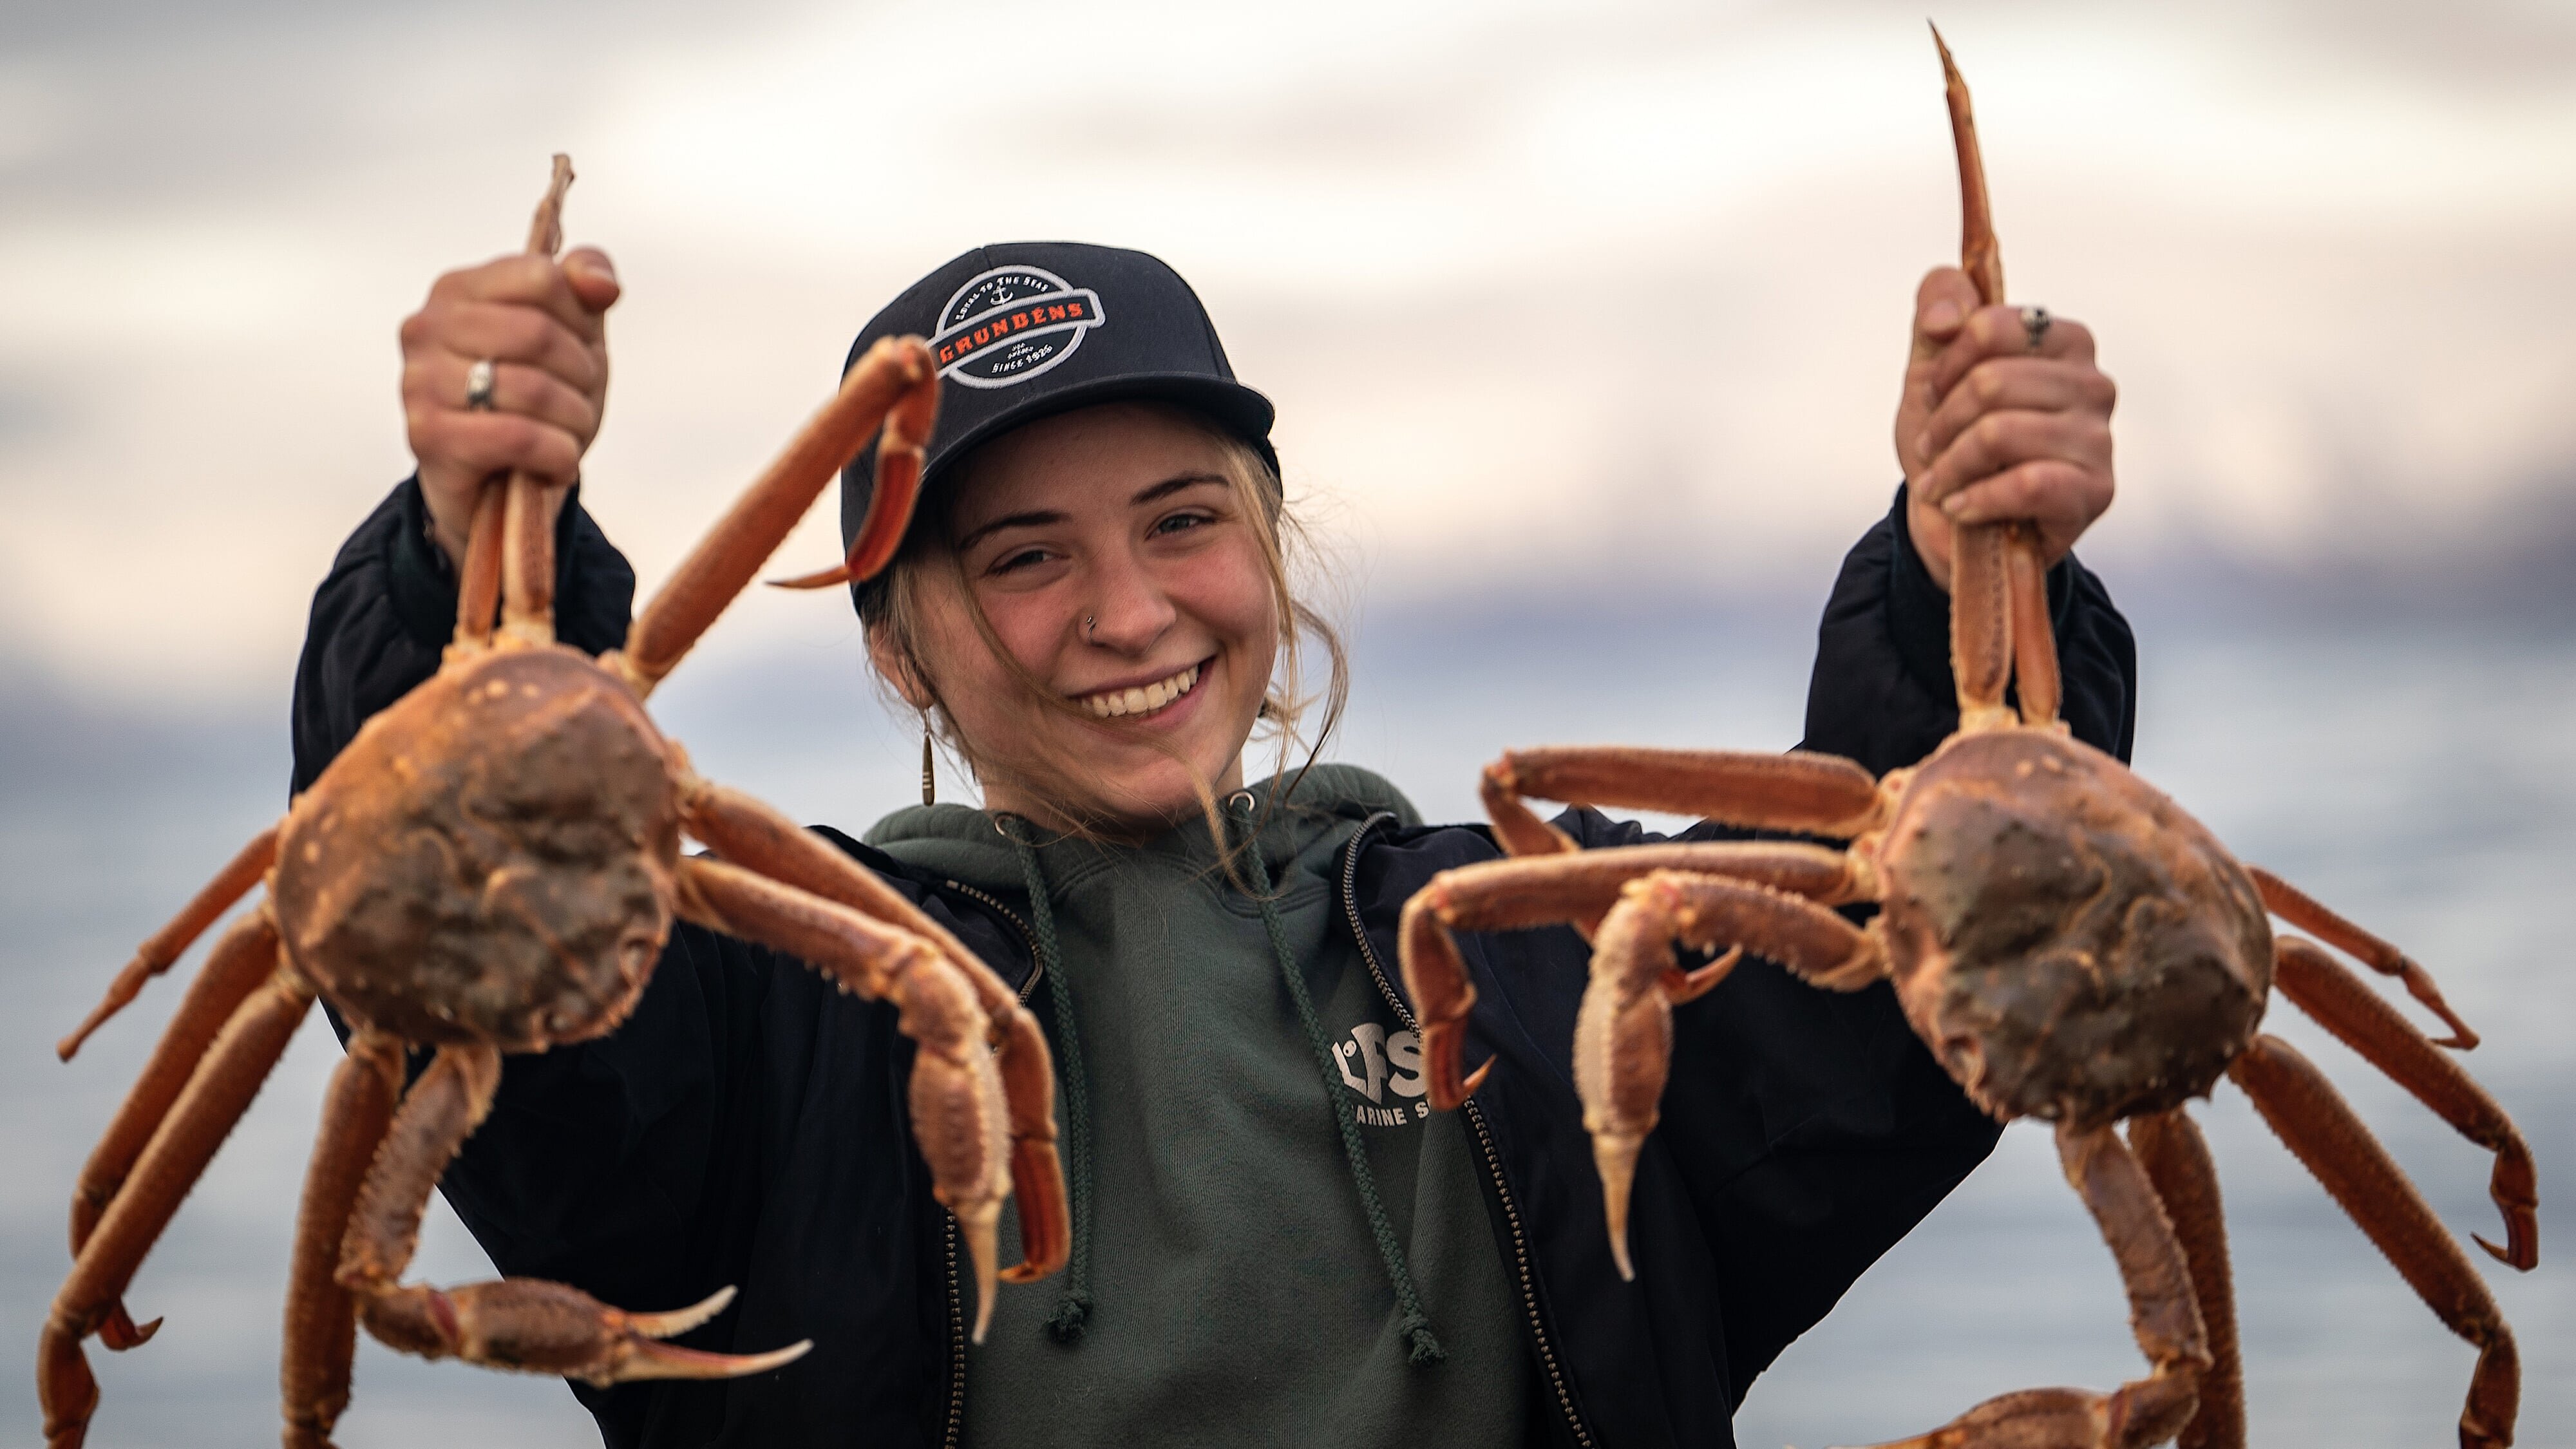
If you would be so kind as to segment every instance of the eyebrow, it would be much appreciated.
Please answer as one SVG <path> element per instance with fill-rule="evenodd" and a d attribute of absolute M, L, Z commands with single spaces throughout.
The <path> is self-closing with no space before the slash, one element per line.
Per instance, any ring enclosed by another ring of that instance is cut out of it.
<path fill-rule="evenodd" d="M 1034 510 L 1007 515 L 984 524 L 960 538 L 953 546 L 957 552 L 964 553 L 986 537 L 1005 529 L 1048 526 L 1064 522 L 1068 515 L 1058 510 Z M 1227 480 L 1220 475 L 1212 473 L 1192 473 L 1173 477 L 1147 486 L 1130 499 L 1130 508 L 1147 505 L 1192 487 L 1225 484 Z"/>

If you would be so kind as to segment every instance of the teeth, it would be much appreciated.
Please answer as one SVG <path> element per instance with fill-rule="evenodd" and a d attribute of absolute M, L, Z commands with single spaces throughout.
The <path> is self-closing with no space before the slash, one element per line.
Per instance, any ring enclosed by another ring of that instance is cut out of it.
<path fill-rule="evenodd" d="M 1146 714 L 1159 710 L 1188 692 L 1198 680 L 1199 668 L 1194 666 L 1176 675 L 1141 687 L 1105 692 L 1083 697 L 1081 702 L 1096 718 L 1109 718 Z"/>

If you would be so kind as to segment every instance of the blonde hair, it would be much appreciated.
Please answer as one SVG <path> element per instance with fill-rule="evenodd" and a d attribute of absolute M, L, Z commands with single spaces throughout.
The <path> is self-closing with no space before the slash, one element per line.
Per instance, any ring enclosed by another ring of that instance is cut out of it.
<path fill-rule="evenodd" d="M 951 589 L 983 643 L 1017 683 L 1024 705 L 1095 725 L 1102 723 L 1075 701 L 1062 697 L 1007 650 L 976 598 L 950 540 L 947 512 L 956 492 L 942 488 L 929 504 L 941 512 L 916 523 L 886 573 L 860 595 L 860 614 L 874 645 L 882 640 L 906 678 L 879 681 L 921 714 L 926 728 L 980 779 L 1005 777 L 1040 800 L 1060 818 L 1051 823 L 1083 836 L 1105 838 L 1118 815 L 1106 780 L 1035 730 L 1009 742 L 966 739 L 943 700 L 928 643 L 929 589 Z M 1339 633 L 1325 613 L 1302 597 L 1292 578 L 1292 555 L 1298 568 L 1320 567 L 1315 541 L 1304 523 L 1287 508 L 1279 476 L 1260 451 L 1199 413 L 1163 402 L 1134 403 L 1188 427 L 1216 445 L 1234 508 L 1260 525 L 1252 530 L 1271 587 L 1278 623 L 1278 651 L 1255 728 L 1268 727 L 1278 748 L 1264 819 L 1314 763 L 1340 722 L 1349 690 L 1348 656 Z M 1212 780 L 1191 776 L 1213 839 L 1226 842 Z M 1328 667 L 1321 696 L 1307 694 L 1306 641 L 1321 649 Z M 1289 761 L 1302 745 L 1304 757 L 1290 776 Z"/>

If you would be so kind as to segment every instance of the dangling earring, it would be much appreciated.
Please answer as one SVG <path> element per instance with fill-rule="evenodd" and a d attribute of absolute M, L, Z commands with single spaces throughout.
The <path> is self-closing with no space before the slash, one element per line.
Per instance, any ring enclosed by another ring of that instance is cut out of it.
<path fill-rule="evenodd" d="M 933 764 L 933 743 L 930 729 L 925 717 L 922 748 L 921 781 L 922 802 L 925 807 L 935 804 L 935 778 Z"/>

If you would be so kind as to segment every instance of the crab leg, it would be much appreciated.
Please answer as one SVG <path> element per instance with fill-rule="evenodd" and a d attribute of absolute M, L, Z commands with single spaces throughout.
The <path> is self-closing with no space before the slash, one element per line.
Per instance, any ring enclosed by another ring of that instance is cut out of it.
<path fill-rule="evenodd" d="M 1877 1447 L 1887 1449 L 2145 1449 L 2175 1436 L 2194 1415 L 2197 1381 L 2210 1361 L 2185 1257 L 2145 1171 L 2109 1127 L 2080 1132 L 2060 1122 L 2056 1136 L 2065 1173 L 2092 1212 L 2112 1251 L 2130 1299 L 2132 1330 L 2153 1371 L 2107 1396 L 2072 1388 L 2033 1389 L 1992 1398 L 1933 1433 Z"/>
<path fill-rule="evenodd" d="M 233 1013 L 92 1233 L 53 1302 L 39 1344 L 38 1381 L 50 1449 L 78 1449 L 98 1400 L 97 1387 L 81 1349 L 81 1341 L 107 1321 L 139 1266 L 279 1058 L 313 1001 L 313 992 L 276 954 L 275 970 Z"/>
<path fill-rule="evenodd" d="M 489 647 L 499 606 L 507 489 L 487 482 L 478 498 L 469 523 L 467 554 L 460 567 L 457 625 L 450 648 L 477 649 Z"/>
<path fill-rule="evenodd" d="M 1795 843 L 1718 842 L 1657 844 L 1482 862 L 1441 872 L 1407 902 L 1400 925 L 1399 963 L 1421 1034 L 1428 1099 L 1437 1110 L 1452 1110 L 1475 1092 L 1487 1068 L 1462 1078 L 1460 1064 L 1467 1022 L 1477 995 L 1453 935 L 1456 930 L 1498 930 L 1569 924 L 1590 939 L 1628 881 L 1658 869 L 1683 870 L 1749 881 L 1831 904 L 1868 897 L 1852 857 L 1822 847 Z"/>
<path fill-rule="evenodd" d="M 1881 822 L 1884 809 L 1877 783 L 1858 765 L 1836 756 L 1796 752 L 1782 754 L 1611 746 L 1572 746 L 1510 751 L 1485 768 L 1479 790 L 1500 841 L 1511 855 L 1540 855 L 1573 850 L 1572 842 L 1525 807 L 1524 798 L 1556 800 L 1578 805 L 1670 811 L 1747 826 L 1793 830 L 1841 838 L 1853 837 Z"/>
<path fill-rule="evenodd" d="M 2498 1154 L 2489 1189 L 2507 1224 L 2507 1247 L 2500 1248 L 2481 1237 L 2475 1239 L 2491 1256 L 2526 1272 L 2538 1262 L 2537 1188 L 2530 1149 L 2503 1109 L 2456 1061 L 2442 1053 L 2377 992 L 2320 948 L 2296 937 L 2279 937 L 2275 943 L 2275 983 L 2281 992 L 2327 1029 L 2409 1091 L 2464 1136 Z"/>
<path fill-rule="evenodd" d="M 681 862 L 682 914 L 716 929 L 764 944 L 812 964 L 843 990 L 896 1006 L 899 1030 L 918 1045 L 909 1095 L 916 1144 L 931 1168 L 933 1197 L 955 1215 L 974 1259 L 979 1293 L 973 1337 L 981 1343 L 994 1305 L 999 1208 L 1011 1191 L 1009 1108 L 988 1042 L 992 1028 L 967 977 L 928 940 L 847 907 L 725 863 L 692 857 Z"/>
<path fill-rule="evenodd" d="M 331 1429 L 348 1403 L 357 1311 L 354 1297 L 334 1280 L 350 1218 L 372 1157 L 386 1136 L 404 1075 L 403 1043 L 390 1035 L 364 1029 L 352 1037 L 330 1083 L 299 1210 L 286 1307 L 281 1386 L 285 1449 L 329 1449 Z"/>
<path fill-rule="evenodd" d="M 522 473 L 511 474 L 503 507 L 502 633 L 525 643 L 553 643 L 553 587 L 555 580 L 554 531 L 566 488 Z"/>
<path fill-rule="evenodd" d="M 2327 941 L 2381 974 L 2399 978 L 2413 997 L 2445 1022 L 2453 1034 L 2433 1044 L 2464 1051 L 2476 1048 L 2480 1038 L 2448 1004 L 2429 972 L 2392 944 L 2354 924 L 2265 869 L 2250 864 L 2246 867 L 2268 909 L 2280 918 Z"/>
<path fill-rule="evenodd" d="M 503 510 L 502 633 L 526 643 L 551 643 L 554 639 L 552 600 L 555 567 L 552 548 L 555 517 L 566 487 L 528 473 L 515 471 L 508 476 Z M 561 207 L 574 175 L 567 155 L 553 155 L 549 187 L 534 212 L 525 251 L 531 255 L 551 257 L 562 247 Z"/>
<path fill-rule="evenodd" d="M 2459 1427 L 2462 1449 L 2500 1449 L 2511 1444 L 2520 1391 L 2517 1344 L 2486 1286 L 2408 1178 L 2321 1073 L 2286 1042 L 2263 1035 L 2231 1066 L 2229 1076 L 2247 1093 L 2270 1126 L 2452 1332 L 2480 1349 Z"/>
<path fill-rule="evenodd" d="M 1676 870 L 1658 870 L 1627 883 L 1599 930 L 1590 977 L 1577 1017 L 1574 1074 L 1602 1182 L 1613 1257 L 1623 1279 L 1634 1279 L 1625 1232 L 1630 1189 L 1642 1143 L 1656 1124 L 1671 1051 L 1670 1007 L 1703 994 L 1724 978 L 1748 950 L 1779 962 L 1808 983 L 1834 990 L 1855 990 L 1880 978 L 1887 968 L 1876 939 L 1811 901 L 1769 887 Z M 1720 960 L 1685 974 L 1672 965 L 1675 944 L 1702 950 L 1731 946 Z"/>
<path fill-rule="evenodd" d="M 92 1033 L 136 998 L 149 978 L 165 973 L 214 921 L 258 884 L 274 863 L 279 826 L 273 824 L 252 838 L 239 852 L 170 922 L 141 945 L 132 959 L 115 976 L 100 1003 L 56 1048 L 59 1059 L 68 1062 Z"/>
<path fill-rule="evenodd" d="M 925 344 L 916 337 L 881 339 L 851 368 L 838 394 L 803 429 L 682 562 L 672 577 L 637 617 L 616 666 L 640 698 L 671 670 L 743 588 L 882 420 L 876 488 L 865 525 L 842 568 L 791 582 L 814 587 L 873 574 L 891 559 L 917 497 L 921 457 L 935 422 L 938 374 Z"/>
<path fill-rule="evenodd" d="M 222 1029 L 241 1005 L 276 970 L 278 935 L 265 905 L 238 922 L 217 944 L 169 1022 L 161 1040 L 83 1168 L 71 1205 L 70 1248 L 77 1258 Z M 159 1322 L 138 1328 L 119 1302 L 100 1326 L 101 1341 L 112 1350 L 124 1351 L 149 1339 Z"/>
<path fill-rule="evenodd" d="M 2024 723 L 2045 724 L 2057 718 L 2060 684 L 2036 535 L 2027 522 L 1958 525 L 1953 531 L 1952 598 L 1952 654 L 1963 732 L 1995 728 L 2012 722 L 2003 698 L 2017 664 L 2019 669 L 2021 716 Z M 1961 187 L 1962 265 L 1985 305 L 2001 304 L 2007 296 L 1969 90 L 1936 26 L 1933 31 L 1942 64 Z"/>
<path fill-rule="evenodd" d="M 735 864 L 919 935 L 934 944 L 965 976 L 993 1027 L 998 1066 L 1009 1107 L 1012 1146 L 1011 1179 L 1019 1210 L 1023 1260 L 999 1273 L 1003 1282 L 1031 1282 L 1063 1268 L 1071 1250 L 1071 1225 L 1064 1178 L 1055 1145 L 1054 1070 L 1041 1025 L 1000 977 L 941 924 L 842 851 L 747 794 L 689 777 L 680 782 L 683 827 Z"/>
<path fill-rule="evenodd" d="M 2036 529 L 2026 520 L 2006 524 L 2005 551 L 2007 586 L 2012 617 L 2011 634 L 2021 721 L 2026 725 L 2049 725 L 2058 719 L 2062 689 Z"/>
<path fill-rule="evenodd" d="M 2130 1119 L 2128 1129 L 2130 1148 L 2146 1172 L 2184 1250 L 2211 1360 L 2199 1381 L 2199 1407 L 2177 1441 L 2177 1449 L 2243 1449 L 2246 1441 L 2241 1357 L 2238 1344 L 2234 1292 L 2221 1197 L 2214 1164 L 2202 1132 L 2182 1108 Z"/>
<path fill-rule="evenodd" d="M 501 1054 L 487 1044 L 446 1045 L 404 1098 L 357 1194 L 335 1279 L 354 1296 L 368 1332 L 391 1347 L 432 1360 L 450 1357 L 489 1367 L 566 1376 L 601 1386 L 642 1379 L 735 1377 L 783 1366 L 807 1352 L 810 1340 L 761 1355 L 727 1355 L 677 1347 L 658 1341 L 701 1325 L 731 1300 L 730 1288 L 691 1308 L 658 1314 L 627 1314 L 569 1286 L 540 1279 L 507 1278 L 446 1289 L 398 1282 L 413 1253 L 428 1198 L 455 1154 L 489 1109 L 500 1079 Z"/>

